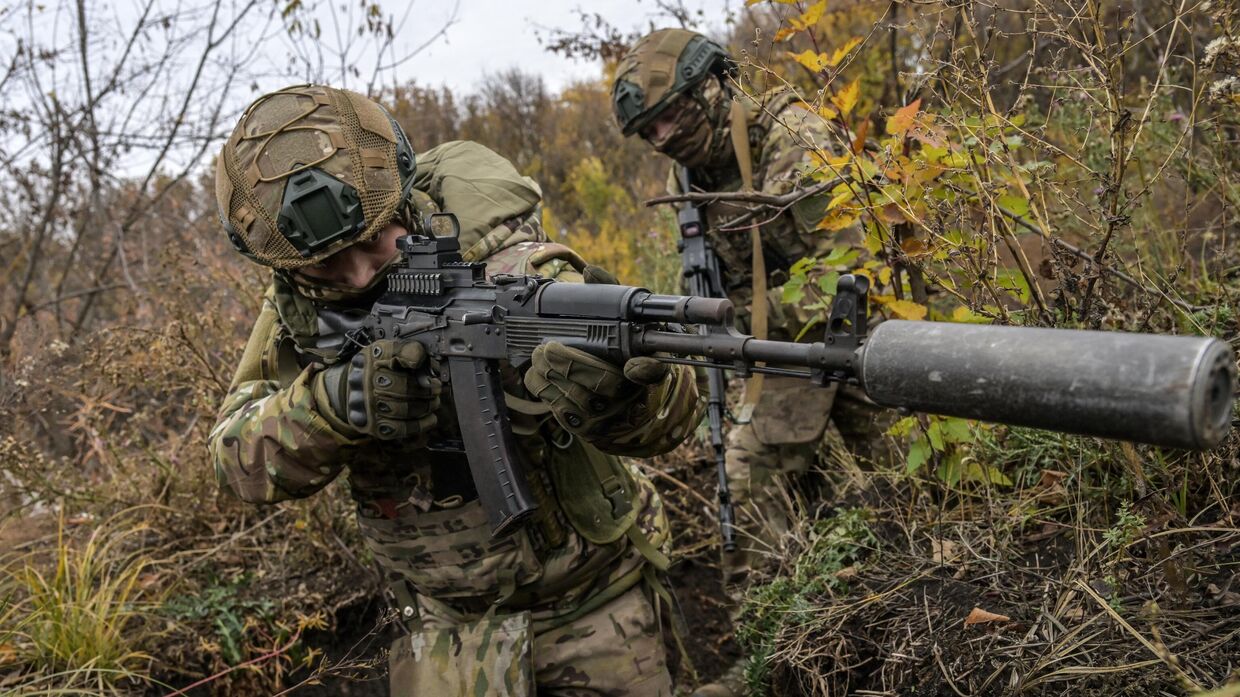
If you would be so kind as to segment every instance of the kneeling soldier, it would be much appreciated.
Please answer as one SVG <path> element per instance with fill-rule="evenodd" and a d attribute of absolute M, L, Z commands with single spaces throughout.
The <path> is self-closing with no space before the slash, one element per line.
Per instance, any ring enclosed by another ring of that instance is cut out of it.
<path fill-rule="evenodd" d="M 559 343 L 540 347 L 523 375 L 508 367 L 503 377 L 511 421 L 540 509 L 514 534 L 494 539 L 469 474 L 449 388 L 418 341 L 380 340 L 344 360 L 348 333 L 364 319 L 398 256 L 395 240 L 420 226 L 424 214 L 442 210 L 457 214 L 464 259 L 488 262 L 488 273 L 536 273 L 562 281 L 607 282 L 608 277 L 562 245 L 548 243 L 538 221 L 539 188 L 504 159 L 474 142 L 450 142 L 415 156 L 402 129 L 382 107 L 359 94 L 321 86 L 297 86 L 261 97 L 247 110 L 220 153 L 217 169 L 217 201 L 228 237 L 244 256 L 273 269 L 272 282 L 208 444 L 221 486 L 246 501 L 265 504 L 312 495 L 345 472 L 363 539 L 389 577 L 409 629 L 391 651 L 392 695 L 534 694 L 671 695 L 658 618 L 669 524 L 651 482 L 617 456 L 648 456 L 670 450 L 688 434 L 701 416 L 692 372 L 639 357 L 617 366 Z"/>

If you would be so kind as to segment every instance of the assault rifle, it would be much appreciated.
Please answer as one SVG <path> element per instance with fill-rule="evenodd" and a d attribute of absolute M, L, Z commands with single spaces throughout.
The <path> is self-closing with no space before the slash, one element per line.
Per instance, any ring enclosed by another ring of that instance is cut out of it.
<path fill-rule="evenodd" d="M 456 224 L 451 214 L 439 214 L 422 227 L 425 234 L 408 235 L 397 242 L 404 257 L 388 277 L 386 290 L 351 340 L 358 347 L 383 338 L 418 339 L 438 362 L 451 388 L 469 468 L 495 536 L 511 532 L 535 510 L 510 428 L 499 373 L 501 361 L 521 369 L 539 344 L 556 340 L 619 364 L 633 356 L 653 356 L 663 361 L 752 374 L 796 375 L 823 386 L 832 380 L 857 385 L 882 406 L 1182 448 L 1206 449 L 1218 444 L 1229 428 L 1235 378 L 1234 356 L 1229 346 L 1218 339 L 927 322 L 888 321 L 866 336 L 867 278 L 842 276 L 821 342 L 801 343 L 759 340 L 734 330 L 732 305 L 727 299 L 655 294 L 641 288 L 617 285 L 561 283 L 537 276 L 497 274 L 487 279 L 485 263 L 464 263 L 456 237 L 432 234 Z M 685 333 L 682 324 L 705 326 L 705 333 Z"/>
<path fill-rule="evenodd" d="M 678 223 L 681 236 L 678 246 L 682 259 L 682 270 L 690 296 L 710 298 L 726 298 L 719 260 L 706 234 L 706 226 L 700 209 L 690 201 L 678 209 Z M 727 552 L 735 551 L 735 515 L 727 476 L 723 427 L 726 413 L 726 395 L 727 381 L 722 368 L 706 368 L 708 383 L 707 415 L 711 445 L 716 465 L 718 510 L 722 547 Z M 688 167 L 680 168 L 681 190 L 687 192 L 692 191 Z M 710 325 L 699 325 L 699 334 L 710 334 Z"/>

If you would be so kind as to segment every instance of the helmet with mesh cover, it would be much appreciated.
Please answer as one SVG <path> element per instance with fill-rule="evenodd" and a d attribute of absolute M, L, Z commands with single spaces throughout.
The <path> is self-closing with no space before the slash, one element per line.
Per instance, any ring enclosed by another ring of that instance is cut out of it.
<path fill-rule="evenodd" d="M 231 242 L 239 251 L 259 263 L 278 269 L 294 269 L 313 264 L 356 242 L 373 238 L 401 213 L 412 186 L 415 168 L 414 153 L 401 127 L 379 104 L 355 92 L 318 85 L 292 86 L 260 97 L 246 110 L 221 151 L 216 169 L 216 194 L 220 217 Z"/>
<path fill-rule="evenodd" d="M 698 85 L 710 75 L 723 75 L 733 71 L 736 67 L 723 47 L 701 34 L 683 29 L 661 29 L 653 32 L 640 39 L 619 62 L 613 87 L 613 109 L 623 134 L 627 136 L 639 132 L 681 95 Z"/>

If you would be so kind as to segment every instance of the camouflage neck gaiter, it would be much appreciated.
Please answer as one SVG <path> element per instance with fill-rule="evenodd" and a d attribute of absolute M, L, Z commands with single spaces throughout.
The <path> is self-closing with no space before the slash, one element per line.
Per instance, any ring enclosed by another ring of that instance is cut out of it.
<path fill-rule="evenodd" d="M 350 286 L 313 278 L 295 271 L 281 271 L 288 284 L 304 297 L 323 304 L 343 306 L 362 306 L 371 304 L 386 289 L 386 276 L 401 258 L 399 252 L 376 272 L 375 276 L 365 288 L 357 288 Z"/>
<path fill-rule="evenodd" d="M 646 138 L 653 148 L 689 168 L 714 168 L 732 160 L 732 150 L 729 135 L 728 100 L 717 80 L 707 79 L 700 88 L 677 97 L 676 103 L 668 108 L 675 120 L 674 125 L 662 139 Z"/>

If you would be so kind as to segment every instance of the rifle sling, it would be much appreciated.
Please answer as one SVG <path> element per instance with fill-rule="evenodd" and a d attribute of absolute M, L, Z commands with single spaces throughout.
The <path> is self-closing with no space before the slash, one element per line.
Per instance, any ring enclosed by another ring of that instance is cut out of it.
<path fill-rule="evenodd" d="M 752 251 L 752 282 L 750 332 L 757 339 L 764 340 L 768 338 L 767 276 L 765 259 L 759 230 L 757 224 L 750 224 L 749 229 Z M 734 152 L 742 180 L 742 188 L 746 191 L 753 191 L 753 177 L 752 156 L 748 135 L 748 127 L 745 109 L 739 100 L 734 98 L 731 105 L 730 133 Z M 763 374 L 754 374 L 747 382 L 743 402 L 752 408 L 759 400 L 763 384 Z"/>

